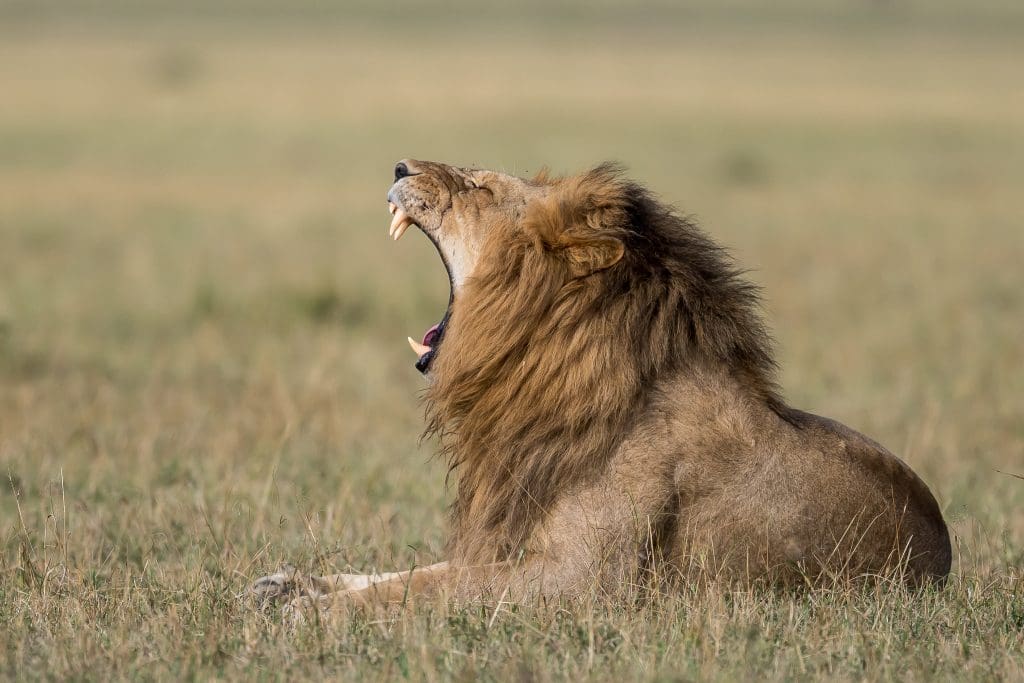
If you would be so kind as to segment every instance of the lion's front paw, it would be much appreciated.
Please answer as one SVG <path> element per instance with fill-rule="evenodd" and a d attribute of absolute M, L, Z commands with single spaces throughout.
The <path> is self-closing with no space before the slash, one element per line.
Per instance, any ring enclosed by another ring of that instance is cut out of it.
<path fill-rule="evenodd" d="M 342 600 L 336 595 L 322 595 L 318 596 L 306 595 L 301 595 L 289 601 L 282 609 L 282 615 L 286 622 L 294 626 L 310 623 L 317 623 L 324 624 L 337 623 L 341 618 L 343 614 L 341 607 Z"/>
<path fill-rule="evenodd" d="M 283 565 L 278 572 L 258 579 L 253 583 L 249 590 L 249 595 L 260 604 L 277 604 L 289 599 L 302 592 L 303 577 L 292 565 Z"/>

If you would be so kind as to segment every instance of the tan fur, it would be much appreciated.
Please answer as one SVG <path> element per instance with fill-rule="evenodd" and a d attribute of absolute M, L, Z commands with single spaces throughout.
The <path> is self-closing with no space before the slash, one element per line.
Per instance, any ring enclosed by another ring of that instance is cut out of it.
<path fill-rule="evenodd" d="M 524 180 L 492 172 L 410 161 L 390 194 L 434 241 L 446 263 L 459 263 L 448 324 L 428 371 L 427 432 L 437 435 L 456 482 L 449 565 L 340 594 L 359 602 L 442 593 L 467 599 L 494 592 L 518 599 L 605 590 L 656 572 L 661 583 L 695 580 L 802 582 L 899 570 L 911 584 L 944 577 L 950 568 L 949 536 L 934 497 L 911 469 L 875 442 L 835 422 L 786 407 L 776 388 L 770 340 L 759 316 L 756 291 L 708 236 L 608 165 L 572 178 Z"/>

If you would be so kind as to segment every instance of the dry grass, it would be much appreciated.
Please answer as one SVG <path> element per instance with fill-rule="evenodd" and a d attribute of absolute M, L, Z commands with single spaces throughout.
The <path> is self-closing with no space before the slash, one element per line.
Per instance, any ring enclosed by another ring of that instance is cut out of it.
<path fill-rule="evenodd" d="M 850 4 L 828 18 L 809 3 L 787 0 L 777 16 L 738 0 L 683 11 L 655 4 L 646 20 L 601 3 L 591 14 L 570 3 L 550 22 L 519 17 L 499 36 L 500 9 L 463 21 L 406 7 L 419 24 L 361 5 L 350 14 L 313 3 L 296 19 L 280 23 L 268 4 L 244 25 L 237 5 L 201 25 L 144 4 L 124 16 L 99 1 L 70 15 L 0 6 L 0 454 L 4 479 L 0 598 L 0 675 L 12 678 L 146 679 L 323 676 L 527 679 L 1018 679 L 1024 676 L 1024 482 L 998 472 L 1024 473 L 1024 90 L 1019 86 L 1024 17 L 1014 3 Z M 393 161 L 406 155 L 531 172 L 546 164 L 565 171 L 613 157 L 735 249 L 765 289 L 791 402 L 862 428 L 898 452 L 931 483 L 958 539 L 959 557 L 948 586 L 922 595 L 867 588 L 780 595 L 694 591 L 636 611 L 592 600 L 578 606 L 420 609 L 403 617 L 287 632 L 276 616 L 254 613 L 233 597 L 255 576 L 285 560 L 310 567 L 399 568 L 438 559 L 444 528 L 444 469 L 418 441 L 420 380 L 402 339 L 436 321 L 447 295 L 442 268 L 424 239 L 387 242 L 384 196 Z"/>

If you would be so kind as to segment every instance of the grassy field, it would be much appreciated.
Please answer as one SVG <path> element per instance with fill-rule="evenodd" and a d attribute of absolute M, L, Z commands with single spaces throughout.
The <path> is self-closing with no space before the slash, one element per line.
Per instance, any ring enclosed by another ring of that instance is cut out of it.
<path fill-rule="evenodd" d="M 1005 473 L 1024 474 L 1024 12 L 1018 2 L 704 2 L 695 4 L 531 3 L 526 11 L 503 7 L 297 3 L 287 12 L 272 3 L 0 2 L 0 475 L 0 677 L 33 679 L 288 678 L 330 676 L 415 679 L 1007 680 L 1024 678 L 1024 482 Z M 439 559 L 444 541 L 445 469 L 419 437 L 422 383 L 404 339 L 437 321 L 448 295 L 443 269 L 425 238 L 388 241 L 385 197 L 394 161 L 407 156 L 530 173 L 546 165 L 561 173 L 613 158 L 729 246 L 764 290 L 789 402 L 867 431 L 907 460 L 933 488 L 957 538 L 954 575 L 946 587 L 920 595 L 869 590 L 786 595 L 695 592 L 637 610 L 595 602 L 539 608 L 433 607 L 391 618 L 288 630 L 275 614 L 259 614 L 234 596 L 281 561 L 324 570 L 405 568 Z"/>

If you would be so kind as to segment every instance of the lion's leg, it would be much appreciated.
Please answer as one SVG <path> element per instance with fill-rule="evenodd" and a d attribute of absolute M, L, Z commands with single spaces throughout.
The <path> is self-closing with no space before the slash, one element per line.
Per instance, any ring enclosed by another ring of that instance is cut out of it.
<path fill-rule="evenodd" d="M 299 596 L 318 597 L 341 591 L 360 590 L 381 582 L 401 579 L 409 575 L 412 571 L 396 572 L 387 572 L 372 574 L 340 574 L 325 576 L 306 576 L 291 566 L 285 566 L 278 572 L 256 580 L 250 590 L 252 596 L 265 601 L 278 601 Z M 441 569 L 447 566 L 448 562 L 442 562 L 420 569 L 425 570 Z"/>
<path fill-rule="evenodd" d="M 440 598 L 467 601 L 494 599 L 516 603 L 586 594 L 589 590 L 614 591 L 639 583 L 639 573 L 650 570 L 664 552 L 675 515 L 674 498 L 663 493 L 665 484 L 658 480 L 659 488 L 632 496 L 636 488 L 628 481 L 618 489 L 605 484 L 567 498 L 551 510 L 545 524 L 535 532 L 535 545 L 540 548 L 518 560 L 471 566 L 448 563 L 421 568 L 359 588 L 343 589 L 339 581 L 334 591 L 293 603 L 293 608 L 309 607 L 334 608 L 345 604 L 383 606 Z M 639 512 L 629 504 L 609 505 L 608 500 L 628 498 L 655 500 L 654 505 Z M 625 489 L 627 495 L 609 495 Z"/>
<path fill-rule="evenodd" d="M 325 594 L 349 590 L 360 590 L 383 582 L 404 579 L 414 572 L 435 571 L 447 568 L 449 562 L 440 562 L 430 566 L 399 572 L 388 572 L 372 574 L 340 574 L 317 577 L 310 577 L 311 582 L 318 593 Z"/>
<path fill-rule="evenodd" d="M 459 601 L 469 601 L 493 599 L 499 601 L 522 602 L 542 597 L 555 598 L 563 594 L 576 594 L 589 576 L 566 565 L 546 565 L 542 557 L 527 560 L 501 562 L 476 566 L 459 566 L 443 563 L 400 573 L 397 577 L 374 583 L 362 589 L 351 589 L 318 596 L 303 596 L 291 601 L 290 611 L 300 614 L 310 610 L 327 611 L 333 614 L 343 612 L 345 606 L 374 608 L 411 604 L 417 601 L 444 598 Z"/>

